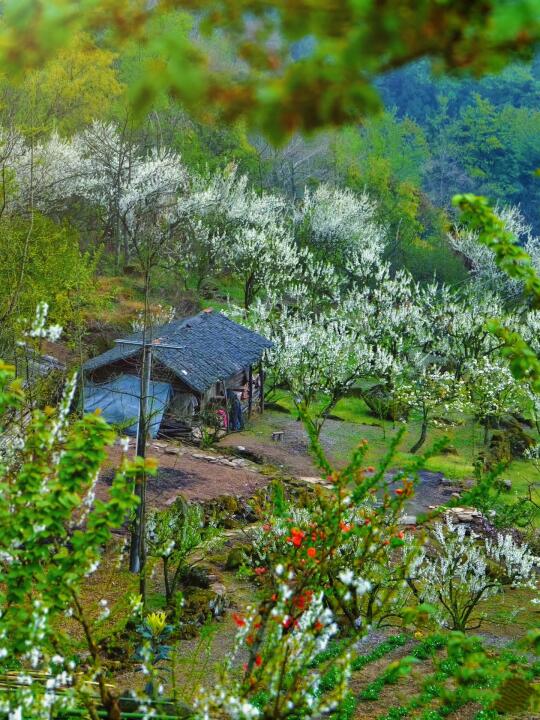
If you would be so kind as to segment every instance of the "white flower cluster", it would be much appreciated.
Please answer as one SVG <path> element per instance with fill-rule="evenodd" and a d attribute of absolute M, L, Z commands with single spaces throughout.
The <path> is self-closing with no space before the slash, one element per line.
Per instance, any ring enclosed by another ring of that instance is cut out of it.
<path fill-rule="evenodd" d="M 284 582 L 278 592 L 280 598 L 270 613 L 275 620 L 269 623 L 269 633 L 266 637 L 261 650 L 264 654 L 260 666 L 264 684 L 272 703 L 277 701 L 282 707 L 282 712 L 287 714 L 296 709 L 308 713 L 310 717 L 322 716 L 335 709 L 344 696 L 350 675 L 350 655 L 339 659 L 336 664 L 340 671 L 340 683 L 333 691 L 323 694 L 319 692 L 320 674 L 312 665 L 313 657 L 324 650 L 338 631 L 332 612 L 324 606 L 322 593 L 315 595 L 309 605 L 296 622 L 290 623 L 285 608 L 292 591 Z M 236 655 L 241 649 L 248 634 L 253 631 L 253 623 L 257 617 L 252 609 L 246 614 L 244 626 L 239 629 L 233 654 L 227 661 L 227 668 L 232 674 L 212 689 L 201 688 L 195 702 L 197 718 L 213 718 L 217 714 L 233 719 L 257 718 L 261 712 L 254 704 L 251 697 L 245 693 L 233 674 Z"/>
<path fill-rule="evenodd" d="M 533 556 L 526 545 L 518 545 L 510 535 L 500 535 L 494 540 L 483 541 L 463 524 L 455 525 L 448 516 L 444 525 L 439 522 L 435 527 L 433 552 L 424 554 L 417 568 L 417 578 L 421 585 L 423 598 L 437 607 L 442 621 L 453 628 L 461 630 L 466 628 L 478 603 L 500 592 L 503 582 L 509 582 L 516 586 L 536 587 L 535 567 L 540 562 L 540 558 Z"/>
<path fill-rule="evenodd" d="M 38 304 L 36 309 L 36 313 L 31 326 L 27 333 L 28 338 L 36 338 L 45 339 L 54 342 L 58 341 L 62 333 L 62 327 L 58 325 L 46 325 L 49 308 L 49 304 L 43 301 Z"/>
<path fill-rule="evenodd" d="M 466 258 L 471 270 L 472 279 L 477 285 L 480 292 L 491 290 L 508 298 L 514 298 L 522 292 L 522 284 L 511 278 L 496 265 L 494 253 L 491 249 L 479 242 L 476 234 L 465 228 L 460 228 L 449 236 L 450 244 Z M 496 212 L 504 222 L 508 231 L 515 235 L 521 246 L 531 255 L 535 268 L 540 271 L 540 240 L 532 235 L 532 229 L 525 221 L 520 209 L 514 206 L 496 207 Z"/>
<path fill-rule="evenodd" d="M 151 308 L 149 320 L 149 324 L 152 326 L 160 326 L 171 322 L 175 319 L 176 313 L 174 307 L 157 304 L 155 307 Z M 145 327 L 145 321 L 144 312 L 140 311 L 137 315 L 136 319 L 131 322 L 131 327 L 134 332 L 141 332 Z"/>

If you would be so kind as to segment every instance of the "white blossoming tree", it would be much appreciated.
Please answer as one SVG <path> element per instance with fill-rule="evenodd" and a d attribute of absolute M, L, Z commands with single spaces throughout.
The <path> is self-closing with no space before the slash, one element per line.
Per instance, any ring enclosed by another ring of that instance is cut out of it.
<path fill-rule="evenodd" d="M 276 319 L 266 316 L 266 332 L 275 344 L 268 356 L 274 377 L 274 382 L 287 388 L 291 393 L 298 408 L 312 418 L 317 433 L 319 435 L 325 421 L 338 401 L 360 378 L 374 376 L 384 373 L 391 362 L 391 357 L 384 350 L 371 346 L 342 319 L 324 316 L 302 317 L 284 312 Z"/>
<path fill-rule="evenodd" d="M 470 268 L 471 277 L 480 292 L 492 291 L 507 298 L 515 298 L 521 294 L 522 286 L 520 282 L 511 278 L 502 270 L 497 265 L 493 251 L 484 244 L 479 242 L 476 233 L 466 228 L 457 228 L 449 237 L 450 243 L 454 249 L 463 255 Z M 531 227 L 525 221 L 518 207 L 510 206 L 496 209 L 496 211 L 505 224 L 506 230 L 517 236 L 519 243 L 531 255 L 535 269 L 540 270 L 540 240 L 533 236 Z"/>
<path fill-rule="evenodd" d="M 248 309 L 263 289 L 272 288 L 272 292 L 284 293 L 294 278 L 300 262 L 299 253 L 287 228 L 283 226 L 268 224 L 262 228 L 244 227 L 237 232 L 227 247 L 226 265 L 240 279 L 243 288 L 244 308 Z"/>
<path fill-rule="evenodd" d="M 438 523 L 434 529 L 432 550 L 426 552 L 417 569 L 415 583 L 417 595 L 424 601 L 433 604 L 442 623 L 451 629 L 464 631 L 472 627 L 480 627 L 482 617 L 477 614 L 479 603 L 500 592 L 504 584 L 519 587 L 536 588 L 535 568 L 540 560 L 531 553 L 526 544 L 520 545 L 513 540 L 511 535 L 499 535 L 494 539 L 483 540 L 473 533 L 469 533 L 465 524 L 456 525 L 448 518 L 445 524 Z"/>
<path fill-rule="evenodd" d="M 467 287 L 461 290 L 456 290 L 447 286 L 435 284 L 430 284 L 419 289 L 418 303 L 429 330 L 430 339 L 426 347 L 457 379 L 463 378 L 469 362 L 481 362 L 484 357 L 496 355 L 500 341 L 490 333 L 487 327 L 488 321 L 495 316 L 501 318 L 506 317 L 507 313 L 502 299 L 492 292 L 485 291 L 479 294 L 472 288 Z"/>
<path fill-rule="evenodd" d="M 502 358 L 494 358 L 485 357 L 479 360 L 471 360 L 467 366 L 464 386 L 468 402 L 475 416 L 484 425 L 484 444 L 488 443 L 490 427 L 497 427 L 504 416 L 513 413 L 519 412 L 525 398 L 523 390 L 512 374 L 508 365 Z"/>
<path fill-rule="evenodd" d="M 13 147 L 6 163 L 14 178 L 10 200 L 12 210 L 25 213 L 35 209 L 48 214 L 58 214 L 65 210 L 69 201 L 78 194 L 82 186 L 84 170 L 82 160 L 77 147 L 71 140 L 62 138 L 54 131 L 49 137 L 36 142 L 31 138 L 27 140 L 13 132 L 14 136 L 11 140 Z"/>
<path fill-rule="evenodd" d="M 296 234 L 300 241 L 311 249 L 320 257 L 331 260 L 336 266 L 345 269 L 353 256 L 357 268 L 367 278 L 371 269 L 381 261 L 385 244 L 384 232 L 375 221 L 375 206 L 366 194 L 357 194 L 348 189 L 342 189 L 322 184 L 314 192 L 306 191 L 303 201 L 297 210 L 295 217 Z"/>
<path fill-rule="evenodd" d="M 410 453 L 416 453 L 423 445 L 427 437 L 427 431 L 430 424 L 438 425 L 439 419 L 436 413 L 443 413 L 446 417 L 450 412 L 463 411 L 464 407 L 463 382 L 455 380 L 452 374 L 427 361 L 426 356 L 418 355 L 410 360 L 411 364 L 404 367 L 401 375 L 397 380 L 396 398 L 400 404 L 419 413 L 421 422 L 420 436 L 410 449 Z"/>
<path fill-rule="evenodd" d="M 179 197 L 177 208 L 178 219 L 177 234 L 180 245 L 180 252 L 187 268 L 194 274 L 198 290 L 207 278 L 225 270 L 237 271 L 240 266 L 240 275 L 244 277 L 244 260 L 253 268 L 259 258 L 262 266 L 265 258 L 259 256 L 272 236 L 268 228 L 272 225 L 278 237 L 286 237 L 284 219 L 289 211 L 286 201 L 281 196 L 268 193 L 257 194 L 249 185 L 247 176 L 239 175 L 234 165 L 229 165 L 223 170 L 217 171 L 211 175 L 193 174 L 189 178 L 187 191 Z M 248 288 L 248 304 L 253 300 Z M 256 274 L 256 270 L 246 271 L 248 275 Z M 268 272 L 268 268 L 261 267 L 261 273 Z M 248 255 L 251 248 L 255 256 Z"/>

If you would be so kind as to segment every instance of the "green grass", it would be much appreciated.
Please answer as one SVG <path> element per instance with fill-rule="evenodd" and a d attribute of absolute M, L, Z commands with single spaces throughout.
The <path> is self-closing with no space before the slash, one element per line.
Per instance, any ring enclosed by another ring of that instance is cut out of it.
<path fill-rule="evenodd" d="M 399 423 L 378 419 L 372 415 L 362 399 L 355 396 L 350 396 L 339 400 L 330 417 L 344 420 L 343 426 L 339 423 L 327 423 L 322 434 L 326 445 L 331 448 L 332 459 L 339 464 L 345 463 L 361 439 L 367 440 L 369 444 L 365 463 L 375 465 L 387 454 L 389 442 L 403 426 Z M 483 428 L 474 423 L 471 417 L 464 417 L 455 424 L 444 428 L 430 427 L 427 439 L 422 451 L 428 450 L 437 441 L 447 437 L 449 445 L 455 448 L 456 454 L 439 453 L 427 460 L 426 470 L 443 473 L 447 478 L 459 481 L 474 477 L 474 461 L 483 447 Z M 540 483 L 540 474 L 531 462 L 524 460 L 514 460 L 502 474 L 502 478 L 512 480 L 512 490 L 501 497 L 502 501 L 515 502 L 526 495 L 530 483 Z M 420 421 L 412 416 L 406 427 L 406 432 L 398 447 L 393 466 L 406 469 L 414 463 L 415 457 L 408 451 L 420 434 Z M 297 413 L 291 394 L 279 389 L 272 399 L 276 406 L 297 417 Z M 314 410 L 319 410 L 321 403 L 314 405 Z M 540 516 L 536 524 L 540 527 Z M 268 417 L 263 423 L 271 422 Z"/>
<path fill-rule="evenodd" d="M 212 308 L 216 310 L 224 310 L 228 308 L 230 304 L 243 307 L 244 299 L 244 294 L 243 289 L 239 286 L 237 281 L 233 278 L 227 277 L 221 277 L 214 280 L 213 284 L 216 289 L 216 298 L 203 298 L 201 301 L 203 308 Z"/>

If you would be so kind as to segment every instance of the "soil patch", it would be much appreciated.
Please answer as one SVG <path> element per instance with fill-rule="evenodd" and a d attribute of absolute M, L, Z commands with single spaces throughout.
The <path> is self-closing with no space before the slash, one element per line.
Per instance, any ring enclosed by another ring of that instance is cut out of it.
<path fill-rule="evenodd" d="M 161 509 L 171 504 L 180 493 L 190 500 L 205 501 L 224 495 L 240 497 L 251 497 L 258 489 L 267 486 L 271 478 L 262 474 L 248 463 L 243 466 L 234 467 L 224 458 L 206 451 L 208 459 L 193 456 L 202 453 L 198 449 L 160 443 L 152 445 L 148 456 L 155 458 L 158 464 L 157 475 L 148 479 L 147 488 L 147 502 L 149 507 Z M 110 449 L 107 467 L 97 484 L 96 495 L 102 499 L 106 497 L 114 472 L 114 468 L 119 466 L 121 455 L 120 448 L 116 446 Z M 130 444 L 130 455 L 134 453 L 133 444 Z"/>
<path fill-rule="evenodd" d="M 262 420 L 253 425 L 254 429 L 230 434 L 221 439 L 218 446 L 235 448 L 241 446 L 261 458 L 263 462 L 280 467 L 290 474 L 297 477 L 318 475 L 318 471 L 309 453 L 309 447 L 308 438 L 302 423 L 294 419 L 288 414 L 277 412 L 268 412 Z M 321 437 L 321 442 L 331 461 L 335 461 L 332 455 L 332 451 L 336 446 L 337 429 L 343 434 L 349 435 L 359 441 L 362 436 L 357 424 L 328 419 L 325 424 Z M 282 440 L 272 441 L 272 432 L 283 432 Z"/>

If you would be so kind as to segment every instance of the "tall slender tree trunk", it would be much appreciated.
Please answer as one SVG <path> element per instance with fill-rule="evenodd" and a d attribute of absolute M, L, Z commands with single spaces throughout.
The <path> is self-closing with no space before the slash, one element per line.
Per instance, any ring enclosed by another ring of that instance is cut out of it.
<path fill-rule="evenodd" d="M 422 421 L 420 438 L 418 440 L 410 450 L 410 453 L 416 453 L 421 448 L 425 441 L 427 436 L 428 418 L 427 408 L 424 403 L 423 408 Z"/>

